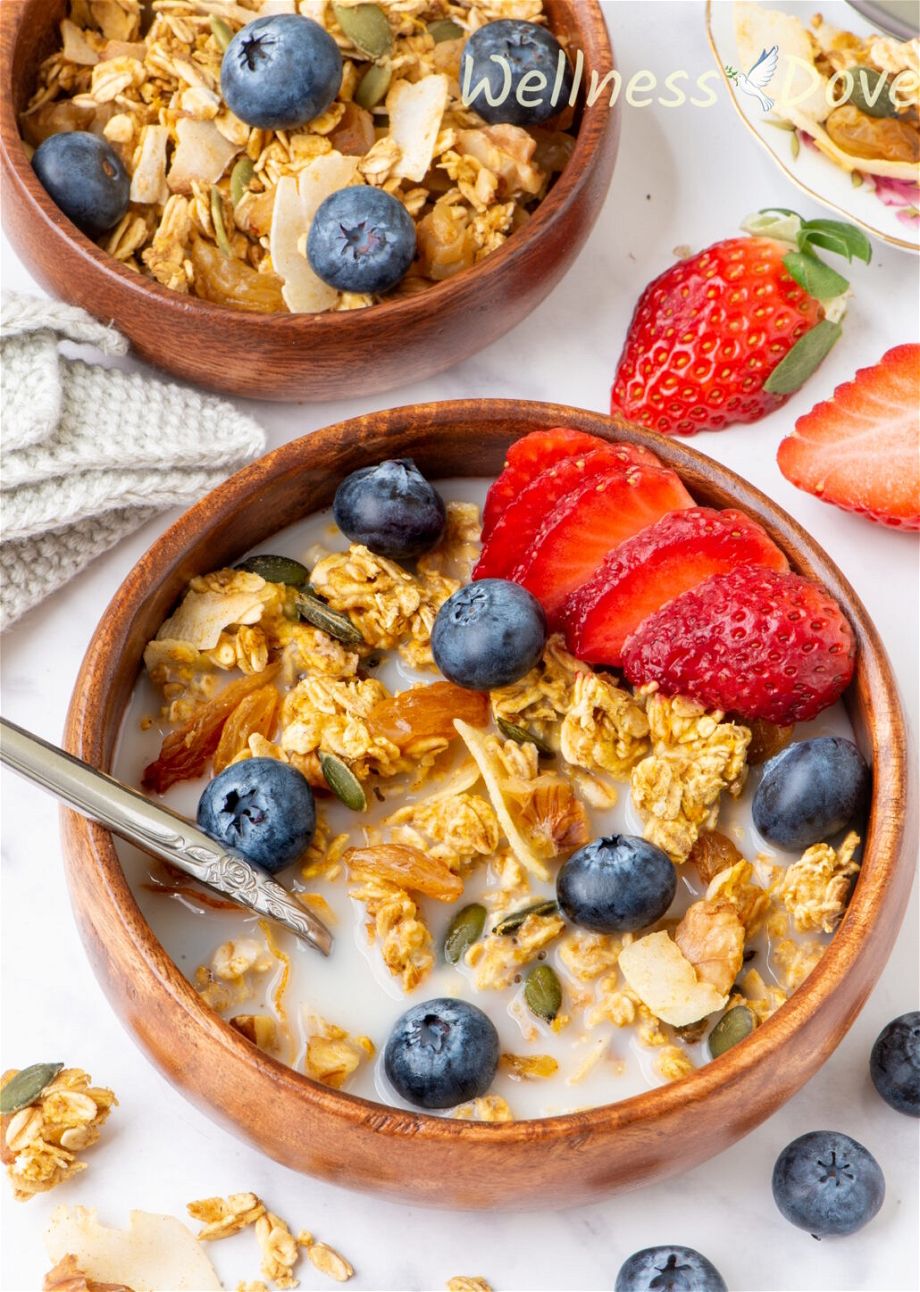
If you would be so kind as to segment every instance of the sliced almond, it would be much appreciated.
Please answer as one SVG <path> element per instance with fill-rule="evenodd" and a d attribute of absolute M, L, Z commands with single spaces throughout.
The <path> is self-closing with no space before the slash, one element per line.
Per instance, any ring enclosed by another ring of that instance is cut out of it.
<path fill-rule="evenodd" d="M 386 104 L 390 119 L 390 136 L 399 147 L 401 155 L 393 170 L 395 176 L 419 182 L 424 178 L 432 163 L 435 145 L 449 98 L 449 80 L 445 74 L 432 74 L 414 83 L 403 80 L 397 81 L 388 94 Z"/>

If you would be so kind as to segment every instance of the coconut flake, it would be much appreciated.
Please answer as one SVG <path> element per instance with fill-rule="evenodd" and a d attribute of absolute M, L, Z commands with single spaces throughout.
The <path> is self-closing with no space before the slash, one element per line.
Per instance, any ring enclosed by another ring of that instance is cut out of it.
<path fill-rule="evenodd" d="M 99 55 L 89 42 L 82 29 L 69 19 L 63 19 L 60 25 L 62 40 L 62 54 L 65 59 L 76 64 L 86 66 L 95 66 L 100 60 Z"/>
<path fill-rule="evenodd" d="M 436 142 L 449 98 L 449 80 L 445 74 L 433 74 L 423 78 L 414 84 L 404 80 L 397 81 L 388 94 L 386 104 L 390 119 L 390 138 L 398 145 L 401 155 L 394 168 L 393 175 L 419 182 L 423 179 L 431 166 Z"/>
<path fill-rule="evenodd" d="M 239 146 L 229 141 L 212 121 L 183 118 L 176 123 L 178 142 L 167 178 L 169 190 L 189 195 L 194 181 L 207 186 L 215 183 L 221 178 L 229 163 L 239 150 Z"/>
<path fill-rule="evenodd" d="M 174 1292 L 219 1292 L 222 1286 L 212 1265 L 200 1243 L 186 1226 L 174 1217 L 139 1211 L 131 1211 L 127 1230 L 112 1228 L 99 1223 L 95 1209 L 64 1205 L 54 1211 L 44 1240 L 49 1260 L 56 1263 L 71 1255 L 81 1273 L 94 1282 L 123 1285 L 137 1292 L 155 1292 L 159 1289 L 170 1289 Z"/>
<path fill-rule="evenodd" d="M 301 172 L 298 181 L 290 176 L 283 177 L 276 186 L 270 237 L 270 253 L 274 270 L 284 281 L 282 295 L 291 312 L 317 313 L 331 309 L 338 297 L 338 292 L 319 278 L 311 268 L 302 250 L 317 210 L 326 197 L 355 182 L 359 158 L 332 152 L 318 157 Z"/>
<path fill-rule="evenodd" d="M 166 153 L 169 136 L 167 127 L 159 125 L 150 125 L 144 128 L 140 157 L 132 178 L 130 193 L 130 200 L 135 203 L 165 206 L 169 196 L 169 187 L 166 181 Z"/>
<path fill-rule="evenodd" d="M 676 1027 L 689 1025 L 724 1007 L 729 997 L 717 991 L 711 983 L 699 979 L 695 968 L 665 931 L 658 931 L 642 938 L 623 949 L 620 954 L 618 964 L 628 985 L 657 1018 Z"/>

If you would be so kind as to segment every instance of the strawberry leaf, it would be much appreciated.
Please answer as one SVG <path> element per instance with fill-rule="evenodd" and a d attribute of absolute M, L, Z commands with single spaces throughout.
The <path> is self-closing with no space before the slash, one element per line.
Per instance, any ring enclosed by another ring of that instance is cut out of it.
<path fill-rule="evenodd" d="M 824 263 L 810 251 L 806 250 L 788 253 L 783 259 L 783 263 L 788 272 L 799 285 L 814 298 L 821 301 L 830 300 L 842 295 L 849 287 L 848 281 Z"/>
<path fill-rule="evenodd" d="M 844 256 L 850 261 L 855 257 L 867 264 L 871 262 L 872 249 L 869 240 L 861 230 L 847 222 L 824 219 L 804 221 L 798 238 L 801 251 L 807 250 L 809 246 L 818 246 Z"/>
<path fill-rule="evenodd" d="M 771 394 L 786 395 L 797 391 L 814 372 L 841 335 L 842 330 L 839 324 L 824 319 L 802 336 L 785 357 L 770 374 L 763 386 L 764 391 Z"/>

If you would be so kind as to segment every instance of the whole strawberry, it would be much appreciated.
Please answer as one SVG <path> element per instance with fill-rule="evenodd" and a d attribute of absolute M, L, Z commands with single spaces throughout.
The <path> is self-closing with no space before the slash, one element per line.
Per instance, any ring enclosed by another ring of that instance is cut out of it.
<path fill-rule="evenodd" d="M 816 245 L 868 263 L 872 252 L 866 237 L 855 227 L 834 220 L 803 221 L 793 213 L 782 211 L 751 217 L 744 225 L 754 236 L 729 238 L 673 265 L 650 284 L 639 299 L 619 362 L 612 390 L 611 409 L 639 425 L 667 434 L 691 435 L 703 430 L 720 430 L 733 423 L 754 421 L 782 405 L 817 367 L 839 337 L 848 281 L 821 261 L 813 250 Z"/>

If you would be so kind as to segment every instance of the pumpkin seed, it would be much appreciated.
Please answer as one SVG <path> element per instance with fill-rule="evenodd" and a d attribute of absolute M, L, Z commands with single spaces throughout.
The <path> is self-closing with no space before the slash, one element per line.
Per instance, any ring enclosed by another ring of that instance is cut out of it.
<path fill-rule="evenodd" d="M 296 605 L 302 619 L 310 623 L 341 642 L 351 645 L 363 644 L 364 640 L 360 632 L 346 616 L 332 610 L 327 604 L 310 592 L 298 590 L 296 597 Z"/>
<path fill-rule="evenodd" d="M 218 46 L 222 53 L 226 51 L 233 38 L 233 32 L 228 23 L 224 20 L 216 15 L 212 15 L 210 19 L 210 25 L 212 34 Z"/>
<path fill-rule="evenodd" d="M 555 900 L 549 899 L 534 904 L 505 916 L 491 931 L 497 935 L 508 936 L 515 934 L 521 927 L 527 918 L 532 915 L 545 917 L 558 914 L 558 907 Z"/>
<path fill-rule="evenodd" d="M 427 28 L 435 43 L 439 43 L 450 40 L 459 39 L 465 35 L 464 29 L 457 23 L 449 18 L 430 22 Z"/>
<path fill-rule="evenodd" d="M 347 807 L 354 811 L 364 811 L 368 805 L 363 786 L 343 761 L 334 755 L 320 752 L 319 759 L 322 772 L 328 786 Z"/>
<path fill-rule="evenodd" d="M 17 1073 L 0 1091 L 0 1113 L 7 1116 L 34 1103 L 63 1068 L 64 1063 L 40 1063 L 29 1066 Z"/>
<path fill-rule="evenodd" d="M 531 743 L 535 746 L 539 754 L 549 757 L 554 756 L 554 750 L 540 737 L 524 728 L 499 717 L 496 722 L 499 730 L 509 739 L 519 744 Z"/>
<path fill-rule="evenodd" d="M 798 158 L 800 151 L 800 139 L 797 133 L 790 135 L 790 148 L 793 160 Z"/>
<path fill-rule="evenodd" d="M 751 1034 L 754 1029 L 754 1018 L 752 1013 L 745 1005 L 739 1005 L 726 1012 L 715 1026 L 709 1036 L 708 1045 L 712 1058 L 716 1058 Z"/>
<path fill-rule="evenodd" d="M 892 99 L 891 90 L 886 73 L 869 67 L 857 65 L 848 69 L 851 85 L 847 100 L 864 113 L 874 118 L 887 118 L 897 116 L 897 108 Z"/>
<path fill-rule="evenodd" d="M 486 909 L 481 904 L 472 904 L 465 907 L 456 914 L 449 925 L 444 944 L 445 959 L 452 964 L 458 963 L 463 957 L 470 946 L 480 938 L 484 927 L 486 915 Z"/>
<path fill-rule="evenodd" d="M 231 199 L 234 207 L 238 205 L 245 193 L 249 191 L 249 186 L 254 174 L 254 164 L 248 156 L 243 155 L 236 163 L 231 173 L 230 182 Z"/>
<path fill-rule="evenodd" d="M 357 104 L 367 110 L 371 110 L 384 99 L 390 86 L 392 78 L 392 69 L 389 63 L 371 64 L 361 79 L 355 91 L 354 98 Z"/>
<path fill-rule="evenodd" d="M 268 582 L 282 584 L 299 588 L 307 583 L 310 573 L 303 564 L 290 557 L 264 553 L 259 553 L 239 563 L 235 568 L 239 570 L 257 574 Z"/>
<path fill-rule="evenodd" d="M 373 59 L 381 58 L 391 50 L 393 42 L 392 32 L 385 13 L 379 5 L 371 3 L 365 3 L 352 6 L 334 4 L 332 9 L 344 35 L 363 53 Z"/>
<path fill-rule="evenodd" d="M 541 964 L 532 969 L 525 978 L 524 997 L 530 1011 L 547 1022 L 552 1022 L 556 1017 L 562 1004 L 562 992 L 559 980 L 555 972 L 549 965 Z"/>
<path fill-rule="evenodd" d="M 232 251 L 226 231 L 223 217 L 222 196 L 216 185 L 212 185 L 210 192 L 210 207 L 211 217 L 214 228 L 216 243 L 226 257 L 232 256 Z"/>
<path fill-rule="evenodd" d="M 862 174 L 858 171 L 855 170 L 851 172 L 851 186 L 855 188 L 861 187 L 864 181 Z"/>

